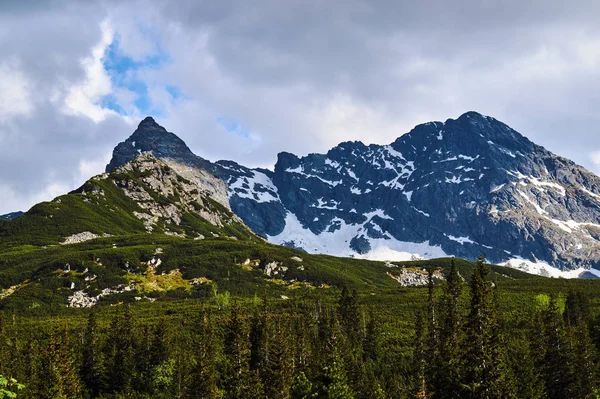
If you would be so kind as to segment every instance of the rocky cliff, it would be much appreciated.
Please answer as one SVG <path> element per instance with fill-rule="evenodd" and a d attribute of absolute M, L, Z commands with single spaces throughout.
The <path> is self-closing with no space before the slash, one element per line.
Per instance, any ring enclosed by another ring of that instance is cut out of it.
<path fill-rule="evenodd" d="M 419 125 L 389 145 L 365 145 L 360 142 L 343 142 L 325 154 L 313 154 L 303 157 L 281 152 L 273 171 L 247 168 L 231 161 L 210 162 L 194 155 L 179 138 L 156 124 L 151 118 L 145 119 L 131 137 L 117 147 L 107 171 L 131 159 L 141 152 L 150 151 L 158 158 L 205 170 L 227 182 L 230 208 L 250 227 L 273 242 L 301 248 L 309 252 L 394 259 L 451 255 L 471 259 L 483 254 L 492 262 L 521 261 L 543 263 L 561 269 L 600 267 L 600 178 L 569 160 L 553 154 L 496 119 L 470 111 L 456 119 Z"/>

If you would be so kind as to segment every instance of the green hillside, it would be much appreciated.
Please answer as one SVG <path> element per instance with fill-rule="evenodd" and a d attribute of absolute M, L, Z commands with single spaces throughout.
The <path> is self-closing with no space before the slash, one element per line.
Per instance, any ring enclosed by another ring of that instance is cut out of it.
<path fill-rule="evenodd" d="M 269 244 L 253 233 L 223 205 L 201 191 L 208 186 L 181 176 L 161 161 L 145 156 L 109 174 L 95 177 L 76 191 L 37 205 L 18 219 L 0 222 L 0 393 L 6 375 L 6 386 L 25 398 L 316 398 L 452 398 L 456 397 L 549 398 L 587 398 L 597 394 L 600 378 L 597 367 L 600 344 L 600 280 L 552 279 L 534 276 L 510 268 L 450 258 L 391 263 L 309 254 L 295 249 Z"/>

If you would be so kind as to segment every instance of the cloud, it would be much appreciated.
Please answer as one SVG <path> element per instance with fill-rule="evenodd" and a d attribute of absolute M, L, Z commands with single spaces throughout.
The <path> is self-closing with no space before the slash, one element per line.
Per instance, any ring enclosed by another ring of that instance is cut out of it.
<path fill-rule="evenodd" d="M 0 97 L 0 123 L 7 123 L 13 118 L 19 116 L 26 116 L 31 114 L 34 108 L 31 92 L 32 89 L 31 84 L 20 69 L 17 60 L 0 62 L 0 93 L 3 93 Z"/>
<path fill-rule="evenodd" d="M 108 108 L 104 108 L 100 102 L 103 97 L 108 95 L 112 92 L 111 81 L 108 75 L 103 62 L 107 48 L 112 44 L 114 35 L 109 23 L 106 19 L 100 24 L 100 28 L 102 35 L 100 42 L 93 47 L 89 56 L 80 61 L 85 72 L 85 77 L 82 82 L 75 85 L 70 88 L 65 99 L 65 112 L 76 115 L 80 115 L 87 116 L 95 122 L 99 122 L 103 120 L 114 111 Z"/>
<path fill-rule="evenodd" d="M 470 109 L 498 118 L 549 149 L 599 173 L 600 127 L 600 26 L 596 23 L 600 2 L 581 0 L 576 6 L 556 0 L 486 2 L 429 0 L 418 2 L 382 0 L 280 1 L 275 0 L 202 2 L 158 0 L 82 2 L 73 0 L 37 2 L 7 1 L 0 14 L 0 213 L 23 209 L 62 190 L 73 189 L 91 174 L 100 172 L 113 147 L 130 135 L 140 118 L 152 113 L 167 129 L 180 135 L 197 154 L 212 160 L 232 159 L 249 166 L 272 166 L 280 150 L 303 154 L 326 151 L 343 140 L 361 140 L 367 143 L 389 143 L 418 123 L 455 117 Z"/>

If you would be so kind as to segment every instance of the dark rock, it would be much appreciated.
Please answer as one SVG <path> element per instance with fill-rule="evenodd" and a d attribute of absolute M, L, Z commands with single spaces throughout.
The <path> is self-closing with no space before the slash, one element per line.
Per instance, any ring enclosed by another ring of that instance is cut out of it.
<path fill-rule="evenodd" d="M 379 245 L 406 247 L 403 243 L 418 243 L 423 248 L 438 248 L 446 254 L 471 259 L 483 254 L 494 263 L 516 258 L 545 262 L 561 269 L 600 267 L 600 178 L 572 162 L 551 153 L 496 119 L 468 111 L 455 120 L 421 124 L 389 145 L 366 145 L 360 142 L 344 142 L 324 154 L 310 154 L 302 158 L 290 153 L 280 153 L 273 172 L 262 169 L 250 169 L 231 161 L 210 162 L 194 155 L 179 138 L 158 125 L 150 118 L 146 118 L 131 137 L 117 146 L 108 170 L 131 159 L 141 151 L 152 151 L 157 158 L 170 158 L 207 170 L 227 183 L 231 208 L 253 230 L 277 243 L 301 246 L 321 241 L 325 235 L 334 236 L 336 250 L 348 249 L 336 254 L 367 253 Z M 287 223 L 298 221 L 292 233 Z"/>

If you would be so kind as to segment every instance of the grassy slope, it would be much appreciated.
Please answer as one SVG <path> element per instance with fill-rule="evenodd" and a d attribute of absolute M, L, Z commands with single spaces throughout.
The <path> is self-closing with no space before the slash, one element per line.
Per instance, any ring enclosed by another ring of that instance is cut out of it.
<path fill-rule="evenodd" d="M 161 219 L 152 234 L 147 233 L 143 224 L 133 213 L 145 211 L 136 202 L 124 194 L 121 186 L 129 182 L 147 191 L 156 203 L 176 203 L 178 198 L 166 198 L 155 192 L 143 180 L 145 173 L 134 167 L 131 172 L 114 172 L 108 178 L 94 177 L 76 191 L 35 206 L 26 214 L 12 221 L 0 221 L 0 293 L 4 293 L 0 308 L 44 313 L 50 309 L 62 312 L 73 290 L 84 290 L 91 295 L 97 295 L 102 289 L 137 283 L 140 290 L 104 297 L 104 302 L 133 301 L 135 296 L 145 295 L 174 300 L 210 296 L 210 284 L 191 285 L 191 280 L 202 278 L 216 283 L 220 289 L 240 298 L 249 298 L 266 290 L 275 296 L 293 296 L 310 292 L 334 292 L 345 285 L 365 295 L 375 294 L 379 300 L 390 294 L 390 302 L 401 292 L 409 296 L 421 291 L 403 288 L 386 273 L 397 271 L 380 262 L 307 254 L 293 249 L 267 244 L 254 235 L 225 208 L 209 198 L 197 206 L 229 218 L 231 222 L 222 227 L 214 226 L 195 213 L 185 212 L 178 227 Z M 493 279 L 499 283 L 510 283 L 522 279 L 539 280 L 527 274 L 508 268 L 493 266 Z M 57 245 L 67 237 L 84 231 L 113 235 L 73 245 Z M 451 260 L 447 258 L 428 261 L 406 262 L 402 265 L 412 267 L 438 267 L 449 270 Z M 287 268 L 284 279 L 279 275 L 268 277 L 263 271 L 264 265 L 275 261 Z M 148 271 L 147 262 L 154 257 L 157 248 L 161 248 L 161 264 L 156 271 Z M 457 260 L 459 271 L 464 278 L 469 279 L 473 268 L 470 262 Z M 194 237 L 204 234 L 205 240 L 185 239 L 164 234 L 166 229 Z M 247 259 L 260 261 L 260 266 L 250 267 L 241 265 Z M 303 262 L 293 261 L 291 257 L 301 257 Z M 152 287 L 158 287 L 156 292 L 150 292 Z M 93 282 L 84 280 L 94 276 Z M 64 272 L 68 263 L 70 271 Z"/>
<path fill-rule="evenodd" d="M 203 240 L 186 239 L 158 234 L 134 234 L 130 235 L 101 238 L 74 245 L 45 247 L 21 246 L 0 251 L 0 288 L 18 287 L 15 292 L 0 301 L 0 308 L 11 309 L 52 308 L 56 310 L 64 308 L 68 296 L 72 294 L 71 283 L 75 283 L 75 290 L 83 289 L 95 296 L 104 288 L 111 288 L 134 281 L 140 283 L 147 270 L 147 262 L 154 257 L 159 247 L 162 251 L 157 257 L 163 261 L 155 273 L 159 275 L 179 270 L 187 288 L 178 290 L 176 285 L 168 292 L 157 292 L 155 296 L 169 299 L 205 297 L 210 295 L 210 288 L 206 283 L 189 288 L 189 280 L 204 278 L 216 283 L 221 291 L 225 290 L 238 297 L 250 297 L 260 294 L 266 289 L 276 296 L 290 296 L 299 291 L 338 289 L 346 285 L 364 294 L 371 293 L 385 294 L 406 290 L 386 274 L 395 270 L 380 262 L 309 254 L 289 248 L 263 243 L 225 238 L 211 238 Z M 532 278 L 532 276 L 507 268 L 494 266 L 494 280 L 499 281 L 512 281 L 519 278 Z M 406 266 L 437 267 L 449 270 L 450 258 L 419 262 L 406 262 Z M 267 276 L 263 271 L 264 265 L 274 261 L 287 268 L 284 281 L 280 275 Z M 103 301 L 110 302 L 124 300 L 133 301 L 133 297 L 142 295 L 136 291 L 106 297 Z M 456 260 L 462 276 L 469 277 L 472 269 L 471 262 Z M 250 267 L 242 265 L 247 259 L 260 261 L 260 266 Z M 91 282 L 85 281 L 85 277 L 98 276 Z M 302 262 L 295 261 L 292 257 L 302 257 Z M 64 273 L 67 263 L 72 271 Z"/>
<path fill-rule="evenodd" d="M 166 198 L 155 192 L 141 180 L 144 173 L 135 169 L 128 173 L 113 173 L 107 178 L 92 178 L 76 191 L 59 197 L 50 202 L 44 202 L 36 205 L 24 215 L 14 220 L 0 220 L 0 251 L 24 245 L 42 246 L 59 244 L 66 237 L 86 231 L 97 234 L 124 235 L 146 232 L 143 222 L 135 216 L 134 212 L 144 212 L 137 202 L 126 196 L 116 182 L 131 182 L 147 191 L 157 203 L 171 203 L 176 198 Z M 233 236 L 240 239 L 259 240 L 240 222 L 234 221 L 222 227 L 214 226 L 195 213 L 184 212 L 180 226 L 161 220 L 155 228 L 154 232 L 161 233 L 167 228 L 171 231 L 186 234 L 193 237 L 199 234 L 206 236 Z M 205 198 L 206 205 L 194 204 L 199 208 L 207 208 L 210 212 L 222 214 L 227 218 L 234 219 L 232 213 L 223 206 L 209 198 Z"/>

